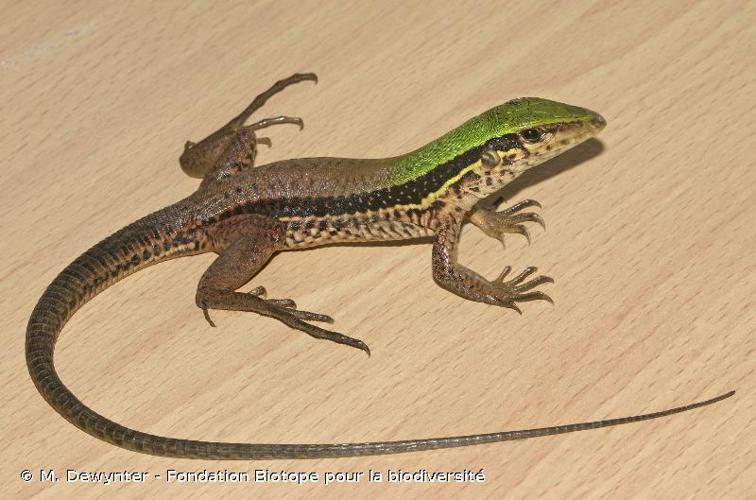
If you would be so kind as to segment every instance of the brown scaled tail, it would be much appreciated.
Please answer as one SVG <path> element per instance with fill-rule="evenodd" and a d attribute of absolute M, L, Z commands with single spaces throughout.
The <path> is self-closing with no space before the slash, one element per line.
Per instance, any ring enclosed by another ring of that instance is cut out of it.
<path fill-rule="evenodd" d="M 93 436 L 126 449 L 155 455 L 182 458 L 223 459 L 263 459 L 339 457 L 386 454 L 455 447 L 552 435 L 617 425 L 662 417 L 712 404 L 732 396 L 733 391 L 708 400 L 664 411 L 631 417 L 534 429 L 454 437 L 386 442 L 331 444 L 256 444 L 209 442 L 168 438 L 132 430 L 109 420 L 90 409 L 71 393 L 58 377 L 53 364 L 54 348 L 60 331 L 78 308 L 109 286 L 144 267 L 175 257 L 195 253 L 185 237 L 158 231 L 155 227 L 167 227 L 161 219 L 167 212 L 161 211 L 131 225 L 114 234 L 86 252 L 65 268 L 46 290 L 31 315 L 26 335 L 26 355 L 29 372 L 38 390 L 53 408 L 71 423 Z"/>

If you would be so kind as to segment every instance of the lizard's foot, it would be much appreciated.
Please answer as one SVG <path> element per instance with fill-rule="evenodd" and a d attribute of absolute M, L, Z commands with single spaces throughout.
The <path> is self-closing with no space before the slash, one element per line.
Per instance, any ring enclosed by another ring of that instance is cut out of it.
<path fill-rule="evenodd" d="M 248 126 L 243 125 L 249 117 L 266 103 L 269 98 L 293 84 L 304 81 L 318 82 L 314 73 L 295 74 L 288 78 L 276 82 L 271 88 L 260 94 L 239 114 L 222 127 L 199 142 L 187 141 L 182 154 L 179 159 L 182 168 L 190 177 L 204 178 L 211 172 L 211 178 L 219 179 L 253 166 L 257 143 L 271 144 L 268 138 L 255 138 L 254 131 L 273 125 L 283 123 L 293 123 L 303 127 L 302 119 L 283 116 L 261 120 Z"/>
<path fill-rule="evenodd" d="M 541 207 L 540 203 L 531 199 L 526 199 L 509 207 L 503 211 L 497 212 L 492 209 L 488 209 L 480 208 L 471 214 L 470 221 L 488 235 L 500 241 L 505 245 L 505 235 L 514 233 L 524 235 L 530 244 L 530 235 L 527 229 L 523 223 L 528 222 L 534 222 L 545 228 L 545 224 L 542 217 L 538 213 L 532 212 L 522 212 L 522 210 L 532 207 Z"/>
<path fill-rule="evenodd" d="M 333 323 L 333 319 L 329 316 L 297 309 L 295 302 L 290 299 L 265 299 L 266 291 L 263 287 L 258 287 L 247 293 L 223 290 L 198 290 L 197 303 L 202 310 L 205 317 L 211 326 L 215 326 L 209 315 L 209 309 L 215 309 L 254 312 L 277 319 L 292 328 L 302 331 L 315 338 L 328 340 L 360 349 L 371 355 L 368 347 L 363 341 L 313 325 L 307 322 L 320 322 Z"/>
<path fill-rule="evenodd" d="M 298 310 L 295 302 L 290 299 L 270 299 L 266 298 L 267 292 L 263 286 L 259 286 L 247 292 L 247 293 L 263 300 L 273 307 L 282 308 L 287 310 L 286 312 L 304 321 L 313 321 L 329 323 L 334 323 L 334 319 L 327 315 Z"/>
<path fill-rule="evenodd" d="M 314 73 L 299 73 L 278 81 L 270 88 L 256 97 L 248 107 L 226 125 L 226 127 L 239 129 L 253 113 L 263 107 L 269 98 L 285 89 L 288 86 L 304 81 L 311 81 L 317 84 L 318 78 Z"/>
<path fill-rule="evenodd" d="M 540 291 L 528 291 L 543 284 L 555 282 L 551 277 L 541 275 L 526 281 L 527 278 L 537 271 L 536 267 L 528 267 L 515 277 L 507 281 L 505 279 L 511 271 L 511 267 L 507 265 L 500 274 L 493 282 L 489 282 L 491 289 L 487 295 L 486 302 L 515 310 L 519 313 L 523 313 L 516 303 L 540 300 L 544 300 L 553 304 L 553 300 L 547 295 Z"/>
<path fill-rule="evenodd" d="M 245 126 L 236 133 L 239 141 L 243 144 L 247 144 L 251 154 L 247 154 L 249 161 L 248 165 L 253 165 L 257 150 L 257 144 L 263 144 L 269 147 L 273 146 L 270 137 L 257 137 L 254 132 L 274 125 L 285 124 L 298 124 L 300 132 L 304 127 L 304 123 L 302 119 L 298 117 L 279 116 L 272 118 L 266 118 Z"/>

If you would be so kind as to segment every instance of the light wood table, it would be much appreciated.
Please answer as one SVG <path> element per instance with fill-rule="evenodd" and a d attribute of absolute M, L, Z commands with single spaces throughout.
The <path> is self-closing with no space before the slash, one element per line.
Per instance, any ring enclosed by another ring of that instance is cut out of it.
<path fill-rule="evenodd" d="M 367 496 L 613 498 L 743 498 L 755 488 L 756 172 L 756 29 L 754 2 L 362 2 L 46 2 L 7 3 L 0 22 L 0 121 L 2 348 L 2 497 L 238 497 Z M 128 452 L 91 438 L 62 420 L 35 391 L 25 368 L 23 349 L 26 322 L 38 296 L 60 270 L 85 249 L 128 222 L 192 193 L 198 182 L 182 175 L 176 162 L 186 139 L 199 139 L 226 121 L 273 81 L 299 71 L 317 71 L 320 84 L 301 84 L 270 101 L 263 114 L 303 116 L 307 126 L 272 129 L 273 148 L 261 151 L 262 162 L 300 156 L 384 157 L 416 148 L 488 108 L 517 96 L 538 95 L 601 111 L 610 124 L 599 139 L 545 165 L 506 191 L 509 203 L 529 196 L 543 202 L 548 231 L 534 229 L 532 245 L 512 237 L 506 250 L 471 226 L 465 229 L 461 261 L 491 278 L 505 265 L 534 265 L 557 280 L 548 290 L 557 304 L 525 303 L 523 314 L 465 301 L 437 287 L 430 277 L 430 245 L 338 247 L 279 255 L 255 280 L 274 296 L 295 298 L 302 308 L 334 315 L 338 330 L 366 340 L 374 356 L 315 340 L 273 321 L 243 313 L 214 312 L 219 328 L 210 329 L 194 304 L 195 284 L 212 255 L 176 260 L 141 272 L 102 294 L 74 317 L 59 340 L 57 362 L 62 379 L 89 405 L 118 422 L 148 432 L 186 438 L 249 442 L 339 442 L 430 437 L 535 427 L 630 415 L 684 404 L 736 389 L 736 397 L 711 407 L 662 420 L 550 438 L 408 455 L 315 461 L 207 462 L 157 458 Z M 319 484 L 167 483 L 166 470 L 252 472 L 256 469 L 320 473 Z M 484 471 L 486 482 L 449 484 L 368 482 L 369 471 Z M 66 471 L 145 471 L 147 482 L 98 485 L 66 482 Z M 360 484 L 322 484 L 328 471 L 365 472 Z M 39 482 L 39 469 L 56 471 L 59 484 Z M 23 469 L 34 471 L 31 483 L 19 479 Z"/>

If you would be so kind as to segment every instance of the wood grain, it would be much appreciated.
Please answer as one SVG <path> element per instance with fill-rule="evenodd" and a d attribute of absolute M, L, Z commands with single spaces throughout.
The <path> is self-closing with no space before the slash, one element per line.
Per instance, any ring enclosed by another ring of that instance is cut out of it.
<path fill-rule="evenodd" d="M 5 5 L 0 26 L 0 141 L 3 349 L 0 353 L 3 497 L 216 496 L 240 497 L 367 496 L 622 498 L 743 498 L 756 489 L 755 359 L 756 229 L 756 85 L 756 10 L 753 2 L 488 2 L 269 2 L 18 2 Z M 239 313 L 215 313 L 219 328 L 210 329 L 193 303 L 196 282 L 211 255 L 169 262 L 138 274 L 102 294 L 74 317 L 59 340 L 57 363 L 63 380 L 88 404 L 110 418 L 140 430 L 177 437 L 257 442 L 334 442 L 415 438 L 544 426 L 653 411 L 737 390 L 736 397 L 712 407 L 660 421 L 544 439 L 409 455 L 336 460 L 217 463 L 163 459 L 126 452 L 86 436 L 55 414 L 35 391 L 24 366 L 23 341 L 26 319 L 44 288 L 69 261 L 110 232 L 195 190 L 197 182 L 181 174 L 176 161 L 184 142 L 210 133 L 273 81 L 297 71 L 317 71 L 319 85 L 303 84 L 270 101 L 264 113 L 303 116 L 306 129 L 272 129 L 273 149 L 261 152 L 264 162 L 298 156 L 388 156 L 417 147 L 483 110 L 516 96 L 536 95 L 594 108 L 609 120 L 601 139 L 554 160 L 506 191 L 512 202 L 530 196 L 543 202 L 548 231 L 535 230 L 532 246 L 513 238 L 506 249 L 473 228 L 465 228 L 462 261 L 490 277 L 506 265 L 534 265 L 557 280 L 549 290 L 557 305 L 527 304 L 523 315 L 465 301 L 438 288 L 430 277 L 430 246 L 339 247 L 280 255 L 255 279 L 277 297 L 293 297 L 304 308 L 336 316 L 338 329 L 366 340 L 374 356 L 316 341 L 269 320 Z M 485 471 L 484 483 L 448 484 L 293 484 L 173 483 L 152 479 L 145 484 L 65 484 L 65 470 L 164 472 L 168 470 L 294 471 Z M 22 482 L 21 470 L 55 469 L 61 483 Z"/>

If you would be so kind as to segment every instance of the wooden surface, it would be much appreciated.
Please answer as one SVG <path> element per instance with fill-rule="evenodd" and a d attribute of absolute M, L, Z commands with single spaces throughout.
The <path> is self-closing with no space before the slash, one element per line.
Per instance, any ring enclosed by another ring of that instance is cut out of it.
<path fill-rule="evenodd" d="M 241 2 L 223 7 L 215 2 L 134 3 L 8 2 L 0 22 L 0 142 L 3 348 L 0 352 L 3 460 L 0 488 L 15 497 L 185 496 L 298 497 L 316 493 L 334 498 L 416 496 L 451 497 L 591 497 L 738 498 L 754 492 L 756 276 L 755 8 L 753 2 L 593 2 L 501 4 L 430 2 Z M 548 290 L 557 304 L 526 303 L 524 315 L 462 300 L 435 286 L 430 273 L 430 246 L 339 247 L 278 255 L 256 280 L 277 297 L 294 297 L 303 308 L 336 316 L 338 330 L 365 339 L 374 356 L 314 340 L 270 320 L 242 313 L 215 312 L 218 328 L 211 329 L 193 303 L 196 283 L 212 255 L 176 260 L 141 272 L 96 298 L 72 319 L 58 342 L 57 363 L 63 380 L 88 404 L 110 418 L 140 430 L 177 437 L 244 442 L 331 442 L 432 437 L 553 425 L 654 411 L 737 390 L 737 396 L 718 405 L 663 420 L 551 438 L 398 456 L 314 461 L 210 462 L 163 459 L 127 452 L 92 438 L 62 420 L 37 394 L 24 366 L 23 341 L 27 318 L 44 288 L 68 262 L 112 231 L 195 190 L 198 181 L 183 176 L 176 161 L 185 140 L 202 138 L 230 118 L 273 81 L 297 71 L 317 71 L 319 85 L 302 84 L 271 100 L 263 114 L 303 116 L 306 130 L 283 127 L 272 130 L 273 148 L 262 152 L 264 162 L 299 156 L 388 156 L 417 147 L 480 112 L 515 96 L 538 95 L 601 111 L 609 124 L 600 139 L 545 165 L 506 192 L 512 202 L 531 196 L 543 202 L 548 231 L 534 228 L 532 245 L 511 237 L 507 251 L 473 227 L 465 228 L 462 261 L 490 278 L 505 265 L 535 265 L 557 280 Z M 145 484 L 65 484 L 65 471 L 144 471 L 165 476 L 165 470 L 297 471 L 485 471 L 485 483 L 417 484 L 362 483 L 345 485 L 170 483 L 152 478 Z M 61 480 L 56 486 L 38 481 L 39 469 L 54 469 Z M 20 481 L 24 468 L 35 472 L 33 482 Z"/>

